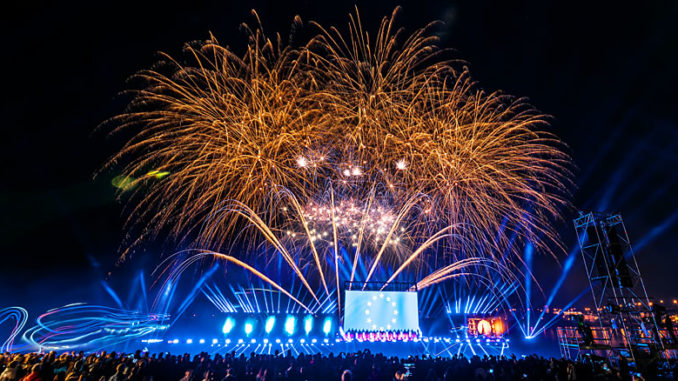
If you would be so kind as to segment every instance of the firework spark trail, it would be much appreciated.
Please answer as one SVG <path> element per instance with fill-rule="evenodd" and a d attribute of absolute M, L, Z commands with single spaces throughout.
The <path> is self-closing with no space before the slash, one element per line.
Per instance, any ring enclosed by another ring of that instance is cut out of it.
<path fill-rule="evenodd" d="M 349 290 L 354 280 L 357 265 L 360 255 L 361 248 L 365 226 L 367 219 L 368 212 L 370 209 L 375 196 L 374 188 L 369 193 L 368 201 L 366 204 L 364 213 L 360 221 L 360 225 L 358 237 L 358 243 L 356 247 L 351 273 L 349 286 Z"/>
<path fill-rule="evenodd" d="M 226 203 L 228 205 L 218 211 L 222 213 L 219 220 L 223 219 L 232 213 L 244 218 L 255 226 L 268 242 L 272 244 L 294 271 L 299 278 L 312 295 L 316 302 L 319 302 L 317 296 L 296 264 L 293 257 L 286 248 L 280 241 L 270 227 L 250 208 L 238 201 L 233 200 Z M 318 264 L 321 278 L 326 291 L 329 292 L 325 281 L 317 251 L 311 239 L 308 244 L 311 246 L 316 263 Z M 303 218 L 303 214 L 297 201 L 293 199 L 293 205 L 295 209 L 299 214 L 302 223 L 305 228 L 307 234 L 310 238 L 310 233 L 308 230 L 308 225 Z"/>
<path fill-rule="evenodd" d="M 318 253 L 313 239 L 310 238 L 311 234 L 308 227 L 308 224 L 303 214 L 302 208 L 300 204 L 294 194 L 285 189 L 281 193 L 287 197 L 291 202 L 295 211 L 297 212 L 299 220 L 304 228 L 304 230 L 309 239 L 308 243 L 312 251 L 314 259 L 318 268 L 319 274 L 326 292 L 328 295 L 329 293 L 328 287 L 327 285 Z M 319 301 L 315 298 L 317 303 Z"/>
<path fill-rule="evenodd" d="M 307 306 L 296 298 L 289 292 L 274 281 L 255 268 L 244 262 L 232 256 L 216 252 L 201 250 L 181 262 L 175 267 L 177 261 L 171 260 L 170 266 L 174 267 L 169 275 L 165 280 L 165 285 L 175 282 L 177 279 L 185 270 L 196 262 L 207 257 L 212 257 L 234 263 L 235 264 L 250 272 L 264 281 L 270 284 L 309 312 L 312 312 Z M 175 254 L 171 257 L 178 256 L 179 254 L 192 250 L 186 250 Z M 315 294 L 313 294 L 314 300 L 315 298 Z M 317 303 L 320 303 L 316 298 Z M 170 257 L 166 261 L 171 259 Z"/>
<path fill-rule="evenodd" d="M 373 263 L 367 276 L 364 282 L 368 282 L 374 272 L 378 263 L 386 248 L 395 230 L 399 224 L 402 219 L 407 215 L 411 208 L 415 205 L 417 200 L 419 199 L 420 195 L 415 195 L 412 199 L 407 202 L 402 210 L 398 214 L 394 222 L 390 228 L 388 234 L 375 258 Z M 391 279 L 386 283 L 389 283 L 400 272 L 396 272 Z M 423 249 L 415 251 L 412 256 L 415 257 L 415 253 L 423 252 Z M 428 247 L 436 241 L 431 241 L 426 247 Z M 365 286 L 364 284 L 363 290 Z"/>
<path fill-rule="evenodd" d="M 417 284 L 418 290 L 451 278 L 473 274 L 467 272 L 461 273 L 460 270 L 472 268 L 477 269 L 483 267 L 501 274 L 511 274 L 509 269 L 490 258 L 476 257 L 471 257 L 450 264 L 436 270 L 422 278 Z M 430 237 L 418 247 L 407 257 L 384 285 L 382 289 L 397 278 L 400 273 L 427 250 L 432 248 L 438 241 L 456 236 L 456 233 L 448 233 L 458 227 L 452 226 L 441 230 Z M 398 214 L 389 230 L 389 234 L 385 239 L 378 254 L 373 259 L 372 270 L 380 265 L 379 261 L 394 230 L 399 224 L 401 219 L 416 205 L 417 198 L 413 198 Z M 338 258 L 338 249 L 340 245 L 337 232 L 336 219 L 333 214 L 332 218 L 333 234 L 332 248 L 336 281 L 336 290 L 340 290 Z M 272 232 L 272 228 L 261 225 L 254 225 L 258 229 L 266 229 Z M 312 242 L 311 233 L 306 228 L 307 242 Z M 351 274 L 355 274 L 356 264 L 355 259 L 351 269 Z M 341 301 L 336 291 L 338 308 L 340 311 Z M 298 218 L 303 217 L 301 209 L 297 208 Z M 369 208 L 364 208 L 364 214 L 369 214 Z M 293 201 L 294 195 L 287 194 Z M 331 203 L 331 211 L 336 210 Z M 304 219 L 301 223 L 307 225 Z M 370 199 L 367 204 L 372 204 Z M 318 266 L 319 271 L 323 266 Z M 370 273 L 365 279 L 369 279 Z M 360 239 L 357 244 L 361 243 Z"/>
<path fill-rule="evenodd" d="M 358 261 L 370 259 L 365 283 L 390 264 L 398 266 L 387 282 L 391 283 L 406 270 L 420 272 L 425 253 L 433 272 L 420 281 L 422 287 L 451 278 L 454 265 L 475 257 L 479 272 L 493 262 L 507 280 L 521 272 L 522 248 L 527 242 L 543 253 L 562 246 L 551 222 L 566 205 L 572 186 L 571 161 L 561 140 L 546 130 L 548 117 L 531 106 L 526 99 L 481 90 L 458 61 L 446 59 L 428 25 L 407 36 L 394 24 L 398 8 L 383 20 L 375 35 L 364 30 L 358 12 L 351 16 L 347 33 L 313 23 L 319 32 L 296 49 L 268 39 L 261 28 L 244 27 L 250 36 L 244 55 L 220 45 L 212 34 L 205 42 L 186 44 L 187 61 L 164 55 L 161 64 L 134 77 L 142 88 L 130 91 L 132 98 L 128 110 L 108 121 L 113 133 L 133 131 L 133 135 L 105 167 L 121 164 L 123 178 L 131 179 L 130 194 L 129 224 L 146 226 L 133 242 L 168 231 L 179 241 L 189 240 L 196 249 L 243 267 L 283 291 L 283 287 L 244 261 L 255 254 L 249 248 L 270 245 L 265 255 L 280 255 L 319 305 L 319 298 L 297 262 L 309 254 L 326 296 L 334 292 L 340 306 L 339 247 L 355 247 L 349 280 L 354 280 Z M 366 228 L 371 213 L 384 205 L 396 218 L 382 221 L 386 239 Z M 357 200 L 357 233 L 339 223 L 338 207 Z M 303 211 L 314 202 L 329 203 L 328 215 L 315 221 Z M 329 218 L 333 244 L 320 240 L 311 224 L 321 225 Z M 237 244 L 245 248 L 238 257 L 218 253 Z M 391 245 L 398 228 L 405 230 L 401 243 Z M 333 265 L 324 259 L 325 252 L 333 256 Z M 344 235 L 355 236 L 349 246 Z M 291 238 L 277 233 L 289 230 Z M 292 242 L 298 232 L 302 240 Z M 331 290 L 332 276 L 337 290 Z"/>
<path fill-rule="evenodd" d="M 384 287 L 391 282 L 413 261 L 418 258 L 420 254 L 424 251 L 429 248 L 438 241 L 442 240 L 442 239 L 455 236 L 455 233 L 446 233 L 446 232 L 455 228 L 455 226 L 450 226 L 440 230 L 429 238 L 410 255 L 400 266 L 393 274 L 389 279 L 384 285 Z"/>
<path fill-rule="evenodd" d="M 149 166 L 172 173 L 159 181 L 144 179 L 146 192 L 130 216 L 152 218 L 156 230 L 169 225 L 175 234 L 187 234 L 201 224 L 205 215 L 223 200 L 232 198 L 265 215 L 265 219 L 274 219 L 277 212 L 270 204 L 270 189 L 281 185 L 306 200 L 327 180 L 346 181 L 341 168 L 353 163 L 361 175 L 356 187 L 359 193 L 360 183 L 383 182 L 394 189 L 395 203 L 406 202 L 412 192 L 421 192 L 432 197 L 430 213 L 447 224 L 466 222 L 490 232 L 498 232 L 505 216 L 513 227 L 523 227 L 524 239 L 541 233 L 549 239 L 556 237 L 545 219 L 556 215 L 570 182 L 569 157 L 557 147 L 562 144 L 553 136 L 538 129 L 546 123 L 545 118 L 522 99 L 478 90 L 466 71 L 457 71 L 449 60 L 434 61 L 438 54 L 435 37 L 427 35 L 427 28 L 419 29 L 401 43 L 401 30 L 394 31 L 395 14 L 384 20 L 374 41 L 362 29 L 358 15 L 352 16 L 348 38 L 335 29 L 318 27 L 321 33 L 297 51 L 268 41 L 260 30 L 250 31 L 250 45 L 243 57 L 219 45 L 214 37 L 199 46 L 186 46 L 196 66 L 184 66 L 168 56 L 171 75 L 151 70 L 138 75 L 149 87 L 135 92 L 131 110 L 109 121 L 119 129 L 142 128 L 110 162 L 132 159 L 123 169 L 128 174 L 146 173 Z M 235 226 L 229 221 L 213 228 L 214 234 L 198 238 L 204 247 L 221 245 Z M 520 215 L 526 202 L 534 204 L 536 212 L 523 222 Z M 397 163 L 408 163 L 416 171 L 396 169 Z M 312 155 L 320 147 L 327 147 L 327 155 Z M 152 206 L 162 203 L 164 209 L 156 215 Z M 298 158 L 303 157 L 304 168 L 300 168 Z"/>
<path fill-rule="evenodd" d="M 335 268 L 336 286 L 336 290 L 340 290 L 340 274 L 338 262 L 338 252 L 339 248 L 337 234 L 336 215 L 335 211 L 336 211 L 335 205 L 334 192 L 332 188 L 330 189 L 331 201 L 331 208 L 333 239 L 334 263 Z M 341 294 L 337 291 L 337 296 L 338 310 L 341 311 Z"/>
<path fill-rule="evenodd" d="M 309 289 L 316 303 L 316 307 L 309 307 L 300 300 L 298 294 L 271 279 L 261 271 L 249 264 L 230 255 L 206 250 L 185 250 L 168 257 L 155 271 L 160 271 L 164 264 L 172 268 L 161 289 L 177 282 L 178 278 L 188 267 L 205 258 L 224 260 L 235 264 L 270 284 L 300 306 L 308 311 L 314 311 L 326 302 L 321 303 Z M 286 245 L 294 245 L 294 234 L 282 234 L 283 229 L 277 229 L 267 225 L 259 216 L 239 203 L 234 201 L 234 207 L 224 206 L 220 212 L 226 214 L 238 212 L 238 216 L 251 222 L 250 228 L 262 231 L 262 234 L 271 245 L 274 251 L 282 255 L 291 251 Z M 421 289 L 448 279 L 471 274 L 460 270 L 485 267 L 501 273 L 508 270 L 490 258 L 472 257 L 452 263 L 425 276 L 416 285 Z M 340 286 L 340 270 L 338 260 L 339 248 L 344 246 L 337 229 L 336 219 L 333 215 L 330 222 L 333 227 L 332 241 L 327 244 L 331 259 L 324 255 L 315 258 L 325 258 L 327 263 L 321 262 L 312 268 L 321 275 L 323 268 L 334 269 L 334 276 L 336 280 L 336 288 L 325 294 L 329 298 L 331 294 L 336 298 L 337 310 L 341 311 Z M 304 218 L 304 213 L 294 195 L 286 191 L 279 199 L 295 206 L 291 208 L 293 217 L 287 223 L 288 227 L 295 225 L 301 227 L 302 238 L 296 240 L 303 242 L 302 248 L 309 251 L 317 246 L 311 246 L 317 233 L 308 229 L 308 223 Z M 435 245 L 439 241 L 450 238 L 455 233 L 448 233 L 456 227 L 448 227 L 431 236 L 404 259 L 396 271 L 384 285 L 384 287 L 397 278 L 402 271 Z M 392 262 L 398 263 L 397 256 L 393 257 L 391 250 L 386 251 L 387 244 L 391 239 L 387 236 L 378 253 L 372 260 L 372 268 L 381 267 L 380 261 L 383 253 L 388 252 Z M 391 223 L 397 227 L 401 220 L 416 204 L 417 199 L 413 199 L 403 210 L 396 213 L 397 217 Z M 293 261 L 285 261 L 294 272 L 300 271 L 299 266 Z M 357 265 L 355 259 L 350 266 L 350 273 L 354 275 Z M 310 284 L 300 272 L 299 277 L 306 288 Z M 185 259 L 180 258 L 182 253 L 196 252 Z M 297 258 L 302 258 L 304 253 L 297 248 Z M 352 240 L 350 234 L 341 236 L 345 240 Z M 370 213 L 369 208 L 361 208 L 366 215 Z M 277 237 L 276 232 L 280 232 L 283 238 Z M 329 261 L 334 262 L 334 266 L 329 265 Z M 391 234 L 394 228 L 388 227 Z M 335 210 L 332 203 L 330 209 Z M 318 245 L 324 241 L 318 240 Z M 361 216 L 360 221 L 366 219 Z M 348 277 L 348 270 L 344 276 Z"/>
<path fill-rule="evenodd" d="M 500 263 L 498 263 L 490 259 L 479 257 L 472 257 L 461 260 L 436 270 L 419 281 L 423 288 L 427 287 L 433 284 L 438 283 L 446 279 L 450 273 L 466 267 L 473 266 L 477 268 L 484 268 L 491 272 L 501 275 L 512 275 L 511 271 Z"/>
<path fill-rule="evenodd" d="M 437 270 L 433 273 L 428 275 L 417 283 L 417 289 L 422 289 L 443 281 L 463 275 L 478 275 L 477 269 L 480 267 L 485 267 L 489 269 L 496 270 L 497 268 L 495 262 L 480 258 L 469 258 L 454 263 L 443 268 Z M 455 272 L 467 267 L 471 267 L 477 271 L 475 273 L 455 273 Z"/>

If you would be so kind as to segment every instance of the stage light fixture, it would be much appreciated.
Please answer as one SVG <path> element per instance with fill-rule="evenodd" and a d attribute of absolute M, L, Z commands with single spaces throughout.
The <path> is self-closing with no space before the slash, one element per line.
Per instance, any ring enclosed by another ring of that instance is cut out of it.
<path fill-rule="evenodd" d="M 215 338 L 213 339 L 212 340 L 212 344 L 216 344 L 218 341 L 219 340 Z"/>
<path fill-rule="evenodd" d="M 304 319 L 304 330 L 307 336 L 311 332 L 313 325 L 313 316 L 311 315 L 307 315 Z"/>
<path fill-rule="evenodd" d="M 204 344 L 205 343 L 205 339 L 200 339 L 199 342 L 200 344 Z"/>
<path fill-rule="evenodd" d="M 266 319 L 265 326 L 265 331 L 268 335 L 273 329 L 275 324 L 276 319 L 275 316 L 270 316 Z"/>
<path fill-rule="evenodd" d="M 332 328 L 332 320 L 330 317 L 326 317 L 323 324 L 323 332 L 327 335 L 331 332 Z"/>
<path fill-rule="evenodd" d="M 232 317 L 228 317 L 225 322 L 222 330 L 224 334 L 229 334 L 235 326 L 235 321 Z"/>
<path fill-rule="evenodd" d="M 284 327 L 285 332 L 289 335 L 293 335 L 295 332 L 296 319 L 293 315 L 288 315 L 285 320 Z"/>
<path fill-rule="evenodd" d="M 244 331 L 247 336 L 248 336 L 253 332 L 253 328 L 254 328 L 252 323 L 251 322 L 247 322 L 244 327 Z"/>

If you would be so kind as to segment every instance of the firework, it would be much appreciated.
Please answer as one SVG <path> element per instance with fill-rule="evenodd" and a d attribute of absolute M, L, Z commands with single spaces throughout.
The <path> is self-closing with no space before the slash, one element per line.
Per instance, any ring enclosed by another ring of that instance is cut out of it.
<path fill-rule="evenodd" d="M 318 297 L 302 272 L 303 255 L 318 269 L 318 279 L 328 295 L 333 282 L 339 290 L 340 247 L 352 248 L 351 281 L 361 255 L 370 257 L 365 280 L 370 280 L 383 262 L 394 265 L 389 282 L 430 253 L 423 266 L 431 270 L 421 274 L 422 287 L 451 278 L 471 261 L 474 266 L 486 266 L 483 257 L 501 267 L 517 269 L 521 243 L 529 242 L 548 252 L 558 240 L 551 221 L 565 204 L 571 187 L 570 160 L 558 138 L 544 130 L 548 119 L 521 98 L 479 90 L 464 67 L 444 58 L 427 26 L 407 36 L 393 25 L 397 10 L 383 22 L 373 39 L 362 27 L 358 13 L 351 17 L 348 34 L 316 24 L 318 35 L 294 49 L 266 38 L 261 29 L 247 28 L 249 45 L 241 56 L 219 44 L 212 35 L 208 41 L 186 45 L 187 63 L 164 54 L 158 69 L 142 71 L 134 77 L 145 85 L 134 92 L 129 111 L 111 119 L 115 131 L 132 130 L 135 134 L 109 164 L 122 163 L 123 188 L 134 192 L 130 221 L 143 223 L 151 236 L 166 228 L 179 238 L 189 238 L 200 250 L 226 250 L 236 241 L 270 245 L 274 254 L 281 255 L 317 301 Z M 231 262 L 255 270 L 238 255 L 219 254 Z M 266 276 L 267 283 L 283 290 Z"/>
<path fill-rule="evenodd" d="M 416 197 L 399 210 L 385 210 L 370 198 L 366 204 L 358 206 L 354 203 L 336 203 L 332 196 L 327 206 L 312 205 L 304 208 L 295 195 L 282 190 L 279 201 L 286 212 L 286 233 L 269 225 L 255 211 L 238 201 L 231 201 L 222 207 L 214 218 L 217 223 L 234 218 L 246 220 L 250 228 L 264 238 L 262 245 L 267 258 L 282 257 L 291 271 L 290 277 L 279 277 L 278 281 L 270 278 L 281 271 L 266 270 L 266 263 L 260 268 L 253 262 L 245 262 L 231 255 L 207 250 L 192 250 L 187 259 L 183 259 L 186 251 L 181 251 L 166 259 L 158 268 L 168 275 L 162 288 L 174 283 L 190 266 L 205 258 L 221 260 L 241 267 L 310 312 L 323 307 L 330 298 L 336 303 L 336 310 L 341 312 L 341 284 L 358 278 L 367 282 L 374 276 L 385 281 L 382 289 L 405 273 L 413 283 L 413 288 L 422 289 L 447 280 L 463 276 L 484 278 L 480 272 L 502 277 L 514 277 L 511 270 L 491 259 L 479 257 L 469 257 L 440 266 L 435 260 L 437 253 L 448 248 L 450 241 L 460 241 L 468 252 L 472 252 L 474 243 L 454 233 L 457 226 L 448 226 L 425 238 L 407 234 L 407 229 L 399 227 L 420 199 Z M 311 297 L 308 304 L 295 295 L 291 286 L 296 279 Z M 324 225 L 324 231 L 318 231 L 313 225 Z M 321 284 L 321 289 L 313 288 L 313 284 Z M 371 233 L 375 238 L 368 238 Z M 402 234 L 396 238 L 397 232 Z"/>

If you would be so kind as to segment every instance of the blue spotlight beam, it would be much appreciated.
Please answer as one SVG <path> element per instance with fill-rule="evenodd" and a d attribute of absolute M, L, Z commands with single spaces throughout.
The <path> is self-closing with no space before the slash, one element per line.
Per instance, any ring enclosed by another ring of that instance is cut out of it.
<path fill-rule="evenodd" d="M 176 321 L 190 305 L 194 301 L 195 297 L 200 290 L 206 280 L 215 272 L 218 267 L 214 266 L 203 275 L 194 286 L 191 291 L 184 300 L 180 306 L 173 317 L 172 325 L 176 322 Z"/>
<path fill-rule="evenodd" d="M 550 306 L 554 299 L 556 295 L 562 286 L 570 271 L 574 265 L 578 256 L 578 248 L 575 243 L 566 260 L 562 271 L 547 300 L 545 306 Z M 534 330 L 537 330 L 538 325 L 542 320 L 546 311 L 545 307 L 540 314 L 534 325 Z"/>
<path fill-rule="evenodd" d="M 532 271 L 532 267 L 533 253 L 534 249 L 532 244 L 529 242 L 525 245 L 524 253 L 526 268 L 525 286 L 526 306 L 526 331 L 530 331 L 531 327 L 530 323 L 531 311 L 531 299 Z"/>
<path fill-rule="evenodd" d="M 106 292 L 108 293 L 115 302 L 119 309 L 124 309 L 123 303 L 117 294 L 108 284 L 105 280 L 101 280 L 101 283 Z"/>
<path fill-rule="evenodd" d="M 142 291 L 142 294 L 144 306 L 146 311 L 150 310 L 149 309 L 148 304 L 148 299 L 146 285 L 145 281 L 144 272 L 140 271 L 139 277 L 140 287 Z"/>
<path fill-rule="evenodd" d="M 530 337 L 534 337 L 542 333 L 547 329 L 557 322 L 564 312 L 580 299 L 586 294 L 590 291 L 591 287 L 589 286 L 585 289 L 572 300 L 564 307 L 561 310 L 557 315 L 552 318 L 540 328 L 537 332 L 533 333 Z"/>

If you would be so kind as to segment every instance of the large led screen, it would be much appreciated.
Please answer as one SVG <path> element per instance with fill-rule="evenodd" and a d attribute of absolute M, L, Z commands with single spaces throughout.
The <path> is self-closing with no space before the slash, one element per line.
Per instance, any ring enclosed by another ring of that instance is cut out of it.
<path fill-rule="evenodd" d="M 375 331 L 415 331 L 419 330 L 417 292 L 376 291 L 366 291 L 346 290 L 345 295 L 344 320 L 344 330 Z"/>

